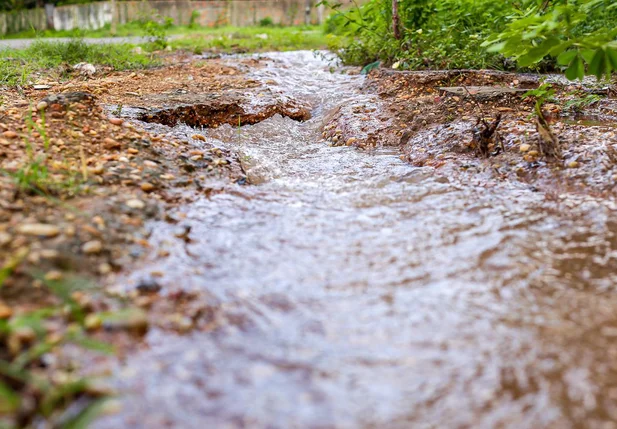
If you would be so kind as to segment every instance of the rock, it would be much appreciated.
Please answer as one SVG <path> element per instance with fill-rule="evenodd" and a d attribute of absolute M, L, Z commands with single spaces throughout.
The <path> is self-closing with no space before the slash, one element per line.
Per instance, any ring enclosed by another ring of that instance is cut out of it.
<path fill-rule="evenodd" d="M 37 111 L 45 110 L 48 106 L 48 103 L 45 101 L 40 101 L 37 105 L 36 107 Z"/>
<path fill-rule="evenodd" d="M 131 199 L 125 202 L 126 206 L 133 209 L 141 209 L 145 208 L 145 203 L 142 201 L 138 199 Z"/>
<path fill-rule="evenodd" d="M 156 187 L 151 183 L 147 182 L 143 182 L 140 186 L 141 189 L 145 192 L 152 192 Z"/>
<path fill-rule="evenodd" d="M 355 143 L 357 142 L 357 138 L 353 137 L 349 138 L 346 142 L 346 146 L 351 146 Z"/>
<path fill-rule="evenodd" d="M 580 164 L 576 161 L 572 161 L 567 164 L 568 168 L 575 168 L 579 167 Z"/>
<path fill-rule="evenodd" d="M 9 131 L 5 131 L 1 134 L 6 138 L 11 139 L 17 138 L 18 136 L 18 134 L 16 132 L 8 130 Z"/>
<path fill-rule="evenodd" d="M 85 243 L 82 247 L 82 251 L 86 254 L 96 254 L 100 253 L 103 249 L 103 247 L 102 243 L 98 240 L 93 240 Z"/>
<path fill-rule="evenodd" d="M 520 152 L 525 153 L 523 152 L 528 152 L 530 150 L 531 146 L 530 144 L 521 144 L 520 147 Z"/>
<path fill-rule="evenodd" d="M 13 310 L 8 306 L 5 304 L 0 302 L 0 319 L 3 320 L 10 318 L 13 314 Z"/>
<path fill-rule="evenodd" d="M 105 315 L 102 318 L 104 328 L 110 330 L 127 330 L 142 335 L 147 332 L 149 325 L 146 313 L 142 310 L 134 308 Z"/>
<path fill-rule="evenodd" d="M 88 314 L 84 320 L 84 325 L 87 330 L 91 331 L 99 329 L 102 326 L 103 322 L 102 318 L 97 314 Z"/>
<path fill-rule="evenodd" d="M 6 246 L 8 244 L 12 241 L 12 236 L 9 234 L 5 232 L 0 232 L 0 247 Z"/>
<path fill-rule="evenodd" d="M 101 164 L 99 164 L 90 169 L 90 172 L 96 175 L 100 175 L 104 173 L 104 166 Z"/>
<path fill-rule="evenodd" d="M 111 118 L 110 117 L 109 122 L 114 125 L 120 126 L 125 122 L 122 119 L 118 118 Z"/>
<path fill-rule="evenodd" d="M 60 228 L 54 225 L 44 224 L 24 224 L 18 226 L 17 229 L 18 232 L 25 235 L 45 237 L 51 238 L 57 236 L 60 232 Z"/>
<path fill-rule="evenodd" d="M 56 270 L 51 270 L 45 274 L 44 279 L 50 281 L 57 281 L 61 280 L 63 276 L 61 271 Z"/>
<path fill-rule="evenodd" d="M 95 74 L 96 73 L 96 69 L 93 64 L 82 62 L 73 66 L 73 69 L 78 71 L 83 75 L 87 76 L 91 76 Z"/>
<path fill-rule="evenodd" d="M 108 263 L 101 263 L 98 267 L 98 272 L 102 275 L 104 275 L 109 274 L 112 270 L 112 266 Z"/>
<path fill-rule="evenodd" d="M 206 139 L 203 135 L 197 134 L 193 135 L 192 134 L 192 139 L 196 140 L 205 141 L 206 141 Z"/>
<path fill-rule="evenodd" d="M 38 90 L 46 90 L 51 88 L 51 86 L 50 85 L 40 84 L 36 84 L 38 85 L 33 85 L 33 89 Z"/>
<path fill-rule="evenodd" d="M 155 293 L 159 292 L 162 288 L 160 284 L 156 280 L 152 278 L 141 279 L 136 287 L 137 291 L 144 294 L 148 294 Z"/>
<path fill-rule="evenodd" d="M 117 141 L 111 138 L 108 137 L 103 140 L 104 147 L 107 149 L 119 149 L 121 146 L 121 144 Z"/>

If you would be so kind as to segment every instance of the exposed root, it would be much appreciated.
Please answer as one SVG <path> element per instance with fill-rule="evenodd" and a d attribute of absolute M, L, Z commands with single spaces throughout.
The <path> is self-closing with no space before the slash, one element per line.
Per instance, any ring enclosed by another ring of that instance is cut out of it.
<path fill-rule="evenodd" d="M 562 159 L 562 153 L 558 138 L 553 133 L 545 117 L 539 104 L 536 104 L 535 108 L 536 114 L 536 123 L 535 125 L 539 135 L 539 144 L 538 146 L 541 154 L 547 158 L 556 159 Z"/>
<path fill-rule="evenodd" d="M 478 155 L 488 157 L 493 150 L 496 154 L 504 150 L 503 144 L 499 135 L 496 131 L 502 119 L 502 115 L 498 113 L 493 121 L 489 123 L 483 118 L 479 118 L 473 130 L 473 137 L 470 146 Z"/>

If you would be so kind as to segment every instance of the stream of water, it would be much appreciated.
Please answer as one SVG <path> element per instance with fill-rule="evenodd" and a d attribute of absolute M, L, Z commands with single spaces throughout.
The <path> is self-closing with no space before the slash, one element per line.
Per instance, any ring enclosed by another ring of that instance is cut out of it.
<path fill-rule="evenodd" d="M 617 428 L 617 216 L 613 202 L 565 194 L 558 205 L 521 183 L 500 182 L 485 185 L 446 176 L 431 168 L 415 168 L 403 162 L 393 147 L 367 153 L 344 147 L 329 147 L 320 140 L 324 115 L 342 103 L 379 106 L 378 100 L 359 91 L 363 77 L 329 72 L 327 63 L 308 52 L 272 54 L 269 66 L 253 71 L 253 78 L 276 81 L 281 92 L 312 105 L 314 118 L 302 123 L 278 116 L 238 131 L 228 126 L 205 132 L 209 140 L 242 152 L 251 174 L 263 183 L 250 186 L 233 185 L 225 192 L 182 208 L 191 231 L 192 244 L 170 243 L 171 225 L 154 222 L 151 242 L 172 252 L 155 266 L 166 274 L 163 283 L 190 290 L 206 290 L 219 305 L 221 326 L 212 332 L 178 336 L 153 329 L 147 336 L 149 349 L 129 358 L 116 379 L 124 395 L 122 413 L 102 419 L 97 427 L 265 428 Z"/>

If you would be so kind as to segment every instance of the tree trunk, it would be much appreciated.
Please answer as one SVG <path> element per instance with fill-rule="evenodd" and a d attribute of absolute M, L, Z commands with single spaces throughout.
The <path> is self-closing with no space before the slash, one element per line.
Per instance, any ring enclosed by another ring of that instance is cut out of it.
<path fill-rule="evenodd" d="M 392 27 L 393 35 L 395 39 L 399 39 L 401 38 L 400 29 L 400 19 L 398 9 L 398 0 L 392 0 Z"/>

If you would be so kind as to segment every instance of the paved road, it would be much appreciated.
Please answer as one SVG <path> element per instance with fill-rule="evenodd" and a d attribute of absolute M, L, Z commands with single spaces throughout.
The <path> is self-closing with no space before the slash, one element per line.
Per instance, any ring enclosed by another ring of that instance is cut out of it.
<path fill-rule="evenodd" d="M 5 48 L 16 48 L 21 49 L 27 47 L 38 40 L 43 40 L 49 42 L 66 42 L 72 40 L 69 38 L 49 38 L 39 39 L 34 38 L 30 39 L 14 39 L 0 40 L 0 49 Z M 97 44 L 112 43 L 128 43 L 137 44 L 146 42 L 148 39 L 145 37 L 108 37 L 106 38 L 84 38 L 83 40 L 87 43 Z"/>

